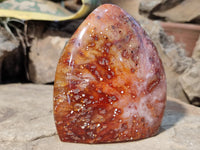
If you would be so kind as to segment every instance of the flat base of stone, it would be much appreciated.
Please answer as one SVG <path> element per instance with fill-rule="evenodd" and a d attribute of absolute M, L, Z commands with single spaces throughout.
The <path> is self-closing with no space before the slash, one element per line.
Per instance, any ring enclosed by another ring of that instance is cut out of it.
<path fill-rule="evenodd" d="M 199 138 L 200 140 L 200 108 L 184 103 L 176 99 L 168 97 L 166 108 L 160 131 L 156 136 L 138 141 L 118 143 L 102 144 L 85 144 L 61 142 L 56 133 L 52 109 L 53 109 L 53 85 L 21 84 L 10 84 L 6 85 L 0 85 L 0 149 L 3 150 L 13 149 L 18 150 L 44 150 L 48 149 L 53 150 L 67 150 L 65 149 L 75 150 L 79 149 L 84 150 L 98 150 L 102 149 L 133 150 L 131 149 L 140 150 L 152 149 L 157 150 L 169 150 L 173 149 L 180 150 L 198 150 L 200 146 Z"/>

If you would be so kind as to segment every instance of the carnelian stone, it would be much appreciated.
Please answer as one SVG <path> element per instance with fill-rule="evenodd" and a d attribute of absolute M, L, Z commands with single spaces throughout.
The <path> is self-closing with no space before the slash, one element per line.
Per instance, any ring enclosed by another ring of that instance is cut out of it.
<path fill-rule="evenodd" d="M 154 135 L 158 133 L 164 111 L 166 98 L 166 80 L 163 67 L 155 46 L 140 25 L 129 15 L 123 10 L 117 6 L 109 4 L 105 4 L 94 10 L 85 20 L 75 32 L 66 46 L 60 59 L 57 68 L 54 86 L 54 114 L 57 131 L 61 141 L 85 143 L 102 143 L 135 140 L 146 138 Z"/>

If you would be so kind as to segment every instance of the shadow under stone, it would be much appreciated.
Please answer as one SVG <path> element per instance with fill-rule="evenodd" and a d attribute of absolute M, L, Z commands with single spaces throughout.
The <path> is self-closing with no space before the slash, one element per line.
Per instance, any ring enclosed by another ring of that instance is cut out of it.
<path fill-rule="evenodd" d="M 186 110 L 185 109 L 180 103 L 174 101 L 168 100 L 167 99 L 166 106 L 164 115 L 160 129 L 159 134 L 169 129 L 179 122 L 185 115 Z"/>

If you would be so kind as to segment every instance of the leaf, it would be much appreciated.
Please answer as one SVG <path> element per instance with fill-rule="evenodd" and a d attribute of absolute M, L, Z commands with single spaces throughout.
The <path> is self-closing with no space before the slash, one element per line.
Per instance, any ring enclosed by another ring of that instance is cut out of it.
<path fill-rule="evenodd" d="M 0 17 L 10 17 L 19 19 L 24 20 L 36 20 L 55 21 L 59 21 L 75 19 L 84 17 L 85 16 L 97 6 L 99 2 L 99 0 L 82 0 L 82 5 L 80 9 L 76 12 L 74 13 L 64 8 L 60 5 L 46 0 L 7 0 L 0 3 Z"/>

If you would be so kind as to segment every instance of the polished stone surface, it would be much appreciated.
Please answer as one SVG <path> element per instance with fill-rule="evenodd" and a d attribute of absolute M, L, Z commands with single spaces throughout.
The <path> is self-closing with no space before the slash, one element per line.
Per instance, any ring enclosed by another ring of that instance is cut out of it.
<path fill-rule="evenodd" d="M 57 129 L 61 141 L 87 143 L 102 143 L 135 140 L 146 138 L 157 134 L 162 120 L 165 105 L 166 95 L 166 80 L 162 64 L 157 52 L 156 48 L 145 32 L 135 20 L 118 6 L 107 4 L 101 6 L 93 11 L 80 26 L 68 42 L 60 59 L 57 68 L 54 89 L 54 116 Z"/>

